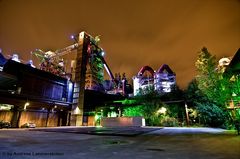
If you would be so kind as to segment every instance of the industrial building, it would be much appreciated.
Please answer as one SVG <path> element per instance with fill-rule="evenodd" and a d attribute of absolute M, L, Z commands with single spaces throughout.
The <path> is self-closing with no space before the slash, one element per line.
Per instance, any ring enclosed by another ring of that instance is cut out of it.
<path fill-rule="evenodd" d="M 148 89 L 152 87 L 153 89 L 159 93 L 164 93 L 171 92 L 175 86 L 176 84 L 176 75 L 171 69 L 168 65 L 164 64 L 156 71 L 155 71 L 149 66 L 145 66 L 141 68 L 137 75 L 133 77 L 133 82 L 134 96 L 138 95 L 142 90 L 142 93 Z"/>
<path fill-rule="evenodd" d="M 85 32 L 82 32 L 74 36 L 74 44 L 64 48 L 53 51 L 47 51 L 47 52 L 37 49 L 30 53 L 39 59 L 40 64 L 39 67 L 35 67 L 31 60 L 28 62 L 21 62 L 17 54 L 14 54 L 9 60 L 3 56 L 2 51 L 0 51 L 0 120 L 11 122 L 12 127 L 19 127 L 27 122 L 34 122 L 39 127 L 45 126 L 88 125 L 95 125 L 94 116 L 94 112 L 97 106 L 101 106 L 110 101 L 121 99 L 125 94 L 125 81 L 120 80 L 114 78 L 104 58 L 103 49 L 98 46 L 98 41 L 90 35 Z M 110 78 L 108 86 L 104 82 L 103 75 L 104 67 Z"/>

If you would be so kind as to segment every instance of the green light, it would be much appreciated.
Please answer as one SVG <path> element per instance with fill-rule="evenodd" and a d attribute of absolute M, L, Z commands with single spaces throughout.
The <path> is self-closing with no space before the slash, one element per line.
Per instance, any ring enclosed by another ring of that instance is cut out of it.
<path fill-rule="evenodd" d="M 161 107 L 157 112 L 158 113 L 165 114 L 167 110 L 165 107 Z"/>
<path fill-rule="evenodd" d="M 96 114 L 95 117 L 95 121 L 100 120 L 101 116 L 101 115 Z"/>

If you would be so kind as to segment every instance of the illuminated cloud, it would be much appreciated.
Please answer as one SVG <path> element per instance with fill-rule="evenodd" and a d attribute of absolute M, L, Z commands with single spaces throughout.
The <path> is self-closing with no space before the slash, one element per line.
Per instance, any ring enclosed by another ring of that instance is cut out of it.
<path fill-rule="evenodd" d="M 152 0 L 148 1 L 129 0 L 115 1 L 106 0 L 100 1 L 95 0 L 87 1 L 72 0 L 68 1 L 55 0 L 49 1 L 44 0 L 40 1 L 27 0 L 23 1 L 13 1 L 1 0 L 0 3 L 0 46 L 3 50 L 5 55 L 11 54 L 15 52 L 19 53 L 20 58 L 27 61 L 30 57 L 30 51 L 38 48 L 46 50 L 50 49 L 55 50 L 72 44 L 70 36 L 83 30 L 94 36 L 101 35 L 101 45 L 106 52 L 106 59 L 113 72 L 126 72 L 128 77 L 135 75 L 142 66 L 149 65 L 155 69 L 159 68 L 164 63 L 168 64 L 177 74 L 177 82 L 184 88 L 196 73 L 194 66 L 198 51 L 205 45 L 211 53 L 215 54 L 219 58 L 226 56 L 231 56 L 236 52 L 239 47 L 240 41 L 240 0 L 205 0 L 201 1 L 185 0 L 162 0 L 156 1 Z"/>

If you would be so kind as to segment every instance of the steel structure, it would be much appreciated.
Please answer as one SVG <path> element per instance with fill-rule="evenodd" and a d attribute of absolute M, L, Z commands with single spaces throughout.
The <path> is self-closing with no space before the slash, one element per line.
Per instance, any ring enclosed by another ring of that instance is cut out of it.
<path fill-rule="evenodd" d="M 75 121 L 76 125 L 82 125 L 83 110 L 84 104 L 84 95 L 85 90 L 93 90 L 97 91 L 106 92 L 103 85 L 104 79 L 104 68 L 109 75 L 111 83 L 114 87 L 115 91 L 111 91 L 117 93 L 120 89 L 116 87 L 118 82 L 114 77 L 111 71 L 104 58 L 104 53 L 102 48 L 98 44 L 99 38 L 94 38 L 90 35 L 85 32 L 82 32 L 77 35 L 73 36 L 75 43 L 62 49 L 59 49 L 53 52 L 49 51 L 45 52 L 39 49 L 32 52 L 41 62 L 40 69 L 46 71 L 50 72 L 59 76 L 66 77 L 74 82 L 73 99 L 73 111 L 72 113 L 76 115 Z M 63 65 L 59 65 L 62 61 L 61 57 L 68 54 L 71 54 L 72 52 L 76 52 L 76 56 L 74 58 L 71 62 L 71 72 L 67 72 Z M 124 94 L 124 86 L 121 90 L 122 94 Z"/>
<path fill-rule="evenodd" d="M 134 95 L 138 95 L 140 92 L 141 89 L 143 92 L 150 87 L 151 87 L 155 88 L 153 89 L 160 93 L 164 93 L 171 92 L 173 88 L 173 87 L 176 83 L 176 74 L 172 71 L 168 65 L 164 64 L 156 71 L 155 71 L 149 66 L 143 66 L 138 73 L 137 76 L 134 76 L 133 79 Z M 149 74 L 145 75 L 143 75 L 147 72 L 149 72 Z"/>

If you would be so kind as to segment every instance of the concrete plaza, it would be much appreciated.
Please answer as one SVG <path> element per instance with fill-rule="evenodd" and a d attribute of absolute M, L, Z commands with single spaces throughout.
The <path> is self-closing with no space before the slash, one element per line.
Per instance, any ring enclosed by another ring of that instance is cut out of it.
<path fill-rule="evenodd" d="M 119 159 L 149 159 L 153 158 L 170 159 L 240 159 L 240 136 L 236 136 L 236 132 L 227 132 L 223 129 L 201 128 L 159 128 L 155 127 L 133 128 L 116 128 L 82 127 L 60 127 L 56 128 L 23 129 L 4 129 L 0 130 L 0 158 L 3 159 L 57 159 Z"/>

